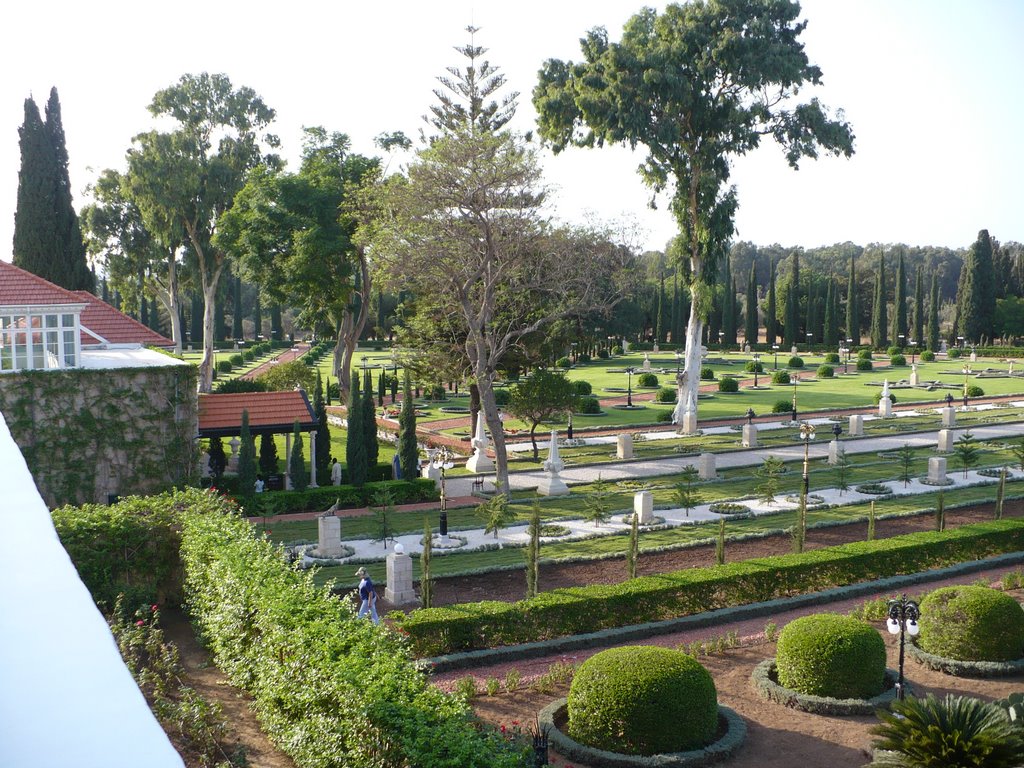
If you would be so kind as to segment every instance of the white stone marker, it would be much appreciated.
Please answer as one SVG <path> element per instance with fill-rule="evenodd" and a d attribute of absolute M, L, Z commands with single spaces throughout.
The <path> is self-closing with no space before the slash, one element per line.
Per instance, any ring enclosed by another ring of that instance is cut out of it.
<path fill-rule="evenodd" d="M 627 433 L 617 435 L 617 452 L 616 454 L 618 459 L 630 459 L 634 458 L 633 442 L 632 435 Z"/>
<path fill-rule="evenodd" d="M 484 430 L 484 414 L 482 410 L 478 415 L 476 429 L 474 436 L 471 442 L 474 449 L 474 453 L 467 462 L 466 467 L 470 472 L 480 474 L 494 471 L 494 463 L 488 456 L 486 451 L 489 446 L 489 441 Z"/>
<path fill-rule="evenodd" d="M 938 433 L 937 450 L 942 453 L 948 453 L 952 451 L 954 442 L 953 439 L 952 431 L 948 429 L 941 429 Z"/>
<path fill-rule="evenodd" d="M 912 369 L 909 381 L 910 385 L 915 387 L 920 385 L 919 375 L 916 363 L 912 364 Z"/>
<path fill-rule="evenodd" d="M 945 485 L 947 479 L 946 475 L 947 461 L 946 457 L 930 457 L 928 463 L 928 473 L 927 478 L 929 482 L 939 485 Z"/>
<path fill-rule="evenodd" d="M 697 416 L 696 407 L 692 392 L 687 394 L 686 406 L 683 414 L 682 431 L 684 435 L 693 435 L 698 433 L 697 422 Z"/>
<path fill-rule="evenodd" d="M 639 525 L 649 525 L 653 520 L 653 497 L 650 491 L 641 491 L 634 494 L 634 514 L 637 516 Z"/>
<path fill-rule="evenodd" d="M 892 418 L 892 404 L 890 398 L 888 379 L 885 379 L 883 385 L 882 393 L 878 404 L 879 408 L 879 416 L 883 418 Z"/>
<path fill-rule="evenodd" d="M 742 445 L 746 448 L 757 448 L 758 444 L 757 433 L 757 427 L 753 424 L 745 424 L 742 428 Z"/>
<path fill-rule="evenodd" d="M 698 463 L 698 469 L 700 480 L 713 480 L 717 478 L 715 453 L 703 453 L 699 456 Z"/>
<path fill-rule="evenodd" d="M 839 457 L 841 450 L 840 444 L 838 439 L 833 439 L 829 444 L 829 450 L 828 463 L 831 465 L 835 465 L 839 463 Z"/>
<path fill-rule="evenodd" d="M 951 406 L 940 409 L 942 426 L 947 428 L 956 426 L 956 412 L 954 407 Z"/>
<path fill-rule="evenodd" d="M 546 474 L 542 476 L 537 489 L 538 495 L 551 496 L 558 496 L 570 494 L 569 489 L 559 475 L 560 471 L 564 468 L 564 464 L 560 458 L 558 451 L 557 438 L 557 431 L 551 430 L 548 459 L 542 464 Z"/>
<path fill-rule="evenodd" d="M 386 578 L 385 599 L 393 605 L 399 605 L 417 602 L 417 597 L 413 589 L 413 566 L 411 558 L 404 551 L 403 544 L 395 544 L 393 553 L 388 554 L 386 558 Z"/>
<path fill-rule="evenodd" d="M 314 552 L 317 557 L 328 558 L 338 557 L 342 554 L 341 535 L 341 520 L 333 514 L 318 517 L 318 545 Z"/>
<path fill-rule="evenodd" d="M 858 414 L 849 416 L 848 433 L 851 436 L 863 436 L 863 416 Z"/>

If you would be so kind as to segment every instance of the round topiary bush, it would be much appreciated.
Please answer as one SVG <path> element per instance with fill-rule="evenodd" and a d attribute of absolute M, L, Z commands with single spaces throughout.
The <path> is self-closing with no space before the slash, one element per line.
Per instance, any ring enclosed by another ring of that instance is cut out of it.
<path fill-rule="evenodd" d="M 591 362 L 591 356 L 586 353 L 580 353 L 578 356 L 579 363 L 583 364 Z"/>
<path fill-rule="evenodd" d="M 508 389 L 500 388 L 495 388 L 493 391 L 496 405 L 501 406 L 507 406 L 511 401 L 511 394 Z"/>
<path fill-rule="evenodd" d="M 658 387 L 658 378 L 654 373 L 644 372 L 637 377 L 637 385 L 640 387 Z"/>
<path fill-rule="evenodd" d="M 904 355 L 900 354 L 894 354 L 890 356 L 890 364 L 893 366 L 906 366 L 906 360 Z"/>
<path fill-rule="evenodd" d="M 244 359 L 243 354 L 237 353 L 232 355 L 228 358 L 233 367 L 242 367 L 244 364 Z"/>
<path fill-rule="evenodd" d="M 623 349 L 619 346 L 613 346 L 611 349 L 611 354 L 616 356 L 624 354 L 623 353 Z"/>
<path fill-rule="evenodd" d="M 602 349 L 597 351 L 597 355 L 599 359 L 609 359 L 609 354 L 608 350 Z"/>
<path fill-rule="evenodd" d="M 985 395 L 984 391 L 980 386 L 976 385 L 969 385 L 967 389 L 967 393 L 968 397 L 982 397 Z"/>
<path fill-rule="evenodd" d="M 901 353 L 902 349 L 898 345 L 893 345 L 888 347 L 886 354 L 891 357 Z"/>
<path fill-rule="evenodd" d="M 222 360 L 217 363 L 217 371 L 223 373 L 231 373 L 233 366 L 230 360 Z"/>
<path fill-rule="evenodd" d="M 790 368 L 800 369 L 804 367 L 804 363 L 803 359 L 798 356 L 793 356 L 789 358 L 787 365 Z"/>
<path fill-rule="evenodd" d="M 596 397 L 589 396 L 585 396 L 580 398 L 577 412 L 581 414 L 601 414 L 601 409 L 599 401 Z"/>
<path fill-rule="evenodd" d="M 700 380 L 714 380 L 715 376 L 714 372 L 712 368 L 708 366 L 702 366 L 700 373 Z"/>
<path fill-rule="evenodd" d="M 948 359 L 957 359 L 961 357 L 961 349 L 954 347 L 948 350 L 947 355 Z"/>
<path fill-rule="evenodd" d="M 777 670 L 779 684 L 803 694 L 845 699 L 852 698 L 864 699 L 873 697 L 882 692 L 884 685 L 886 654 L 885 644 L 877 630 L 861 620 L 836 614 L 818 614 L 799 618 L 789 623 L 781 632 L 777 647 Z"/>
<path fill-rule="evenodd" d="M 872 351 L 869 349 L 860 349 L 857 354 L 857 360 L 872 360 Z"/>
<path fill-rule="evenodd" d="M 671 403 L 676 401 L 676 390 L 669 387 L 661 387 L 658 391 L 655 397 L 655 401 L 661 403 Z"/>
<path fill-rule="evenodd" d="M 965 661 L 1008 661 L 1024 657 L 1024 610 L 1011 596 L 992 588 L 969 585 L 940 588 L 928 594 L 920 604 L 920 633 L 917 643 L 921 649 L 936 656 Z"/>
<path fill-rule="evenodd" d="M 827 364 L 838 364 L 840 361 L 840 354 L 833 352 L 831 353 L 826 353 L 824 357 L 824 362 Z"/>
<path fill-rule="evenodd" d="M 829 365 L 821 365 L 817 370 L 817 378 L 833 378 L 835 374 L 834 368 Z"/>
<path fill-rule="evenodd" d="M 718 391 L 724 393 L 735 393 L 739 391 L 739 383 L 737 380 L 730 377 L 724 377 L 718 381 Z"/>
<path fill-rule="evenodd" d="M 790 374 L 784 370 L 779 370 L 772 373 L 771 381 L 775 384 L 786 385 L 790 384 L 791 380 Z"/>
<path fill-rule="evenodd" d="M 861 358 L 856 361 L 856 371 L 871 371 L 873 367 L 873 362 L 869 359 L 865 359 Z"/>
<path fill-rule="evenodd" d="M 573 385 L 575 389 L 575 393 L 580 396 L 592 395 L 592 386 L 589 381 L 581 380 L 573 381 Z"/>
<path fill-rule="evenodd" d="M 599 652 L 583 663 L 574 676 L 567 699 L 567 734 L 582 744 L 614 752 L 635 755 L 649 755 L 698 749 L 714 740 L 718 724 L 717 694 L 711 674 L 695 659 L 680 651 L 655 646 L 624 646 Z"/>
<path fill-rule="evenodd" d="M 748 361 L 744 367 L 745 372 L 754 373 L 764 373 L 764 368 L 763 364 L 759 361 Z"/>
<path fill-rule="evenodd" d="M 873 400 L 876 405 L 881 399 L 883 391 L 879 390 L 873 393 Z M 891 403 L 895 404 L 897 401 L 895 395 L 890 392 L 889 397 Z"/>
<path fill-rule="evenodd" d="M 792 406 L 790 400 L 780 399 L 773 404 L 771 411 L 773 413 L 786 413 L 792 411 Z"/>
<path fill-rule="evenodd" d="M 930 350 L 925 350 L 920 354 L 920 358 L 922 362 L 933 362 L 935 359 L 935 353 Z"/>
<path fill-rule="evenodd" d="M 572 367 L 572 362 L 570 358 L 566 356 L 564 356 L 557 359 L 555 364 L 557 368 L 568 369 Z"/>

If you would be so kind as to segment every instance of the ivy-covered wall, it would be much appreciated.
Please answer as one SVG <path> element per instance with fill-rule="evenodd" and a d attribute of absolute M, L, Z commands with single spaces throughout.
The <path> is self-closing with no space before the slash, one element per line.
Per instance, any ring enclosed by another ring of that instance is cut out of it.
<path fill-rule="evenodd" d="M 0 410 L 20 448 L 42 496 L 50 508 L 65 504 L 106 503 L 109 495 L 153 494 L 195 480 L 197 473 L 197 371 L 195 366 L 176 366 L 104 370 L 28 371 L 0 376 Z"/>

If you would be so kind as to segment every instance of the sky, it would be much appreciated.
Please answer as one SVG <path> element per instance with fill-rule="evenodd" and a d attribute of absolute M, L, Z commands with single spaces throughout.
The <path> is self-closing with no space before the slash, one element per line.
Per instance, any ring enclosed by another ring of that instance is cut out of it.
<path fill-rule="evenodd" d="M 467 43 L 470 23 L 480 29 L 475 39 L 521 97 L 514 127 L 525 132 L 536 124 L 529 95 L 547 58 L 580 59 L 579 40 L 588 29 L 602 25 L 618 41 L 624 22 L 642 6 L 617 0 L 474 0 L 363 2 L 297 0 L 269 5 L 223 0 L 177 0 L 173 4 L 97 0 L 91 3 L 56 0 L 48 3 L 16 3 L 4 9 L 0 33 L 0 258 L 10 259 L 20 157 L 18 133 L 28 95 L 43 109 L 52 85 L 59 89 L 76 208 L 88 202 L 87 187 L 105 167 L 121 169 L 133 136 L 156 126 L 146 108 L 155 93 L 187 73 L 220 72 L 255 91 L 278 113 L 273 129 L 283 140 L 282 153 L 294 170 L 300 156 L 302 127 L 320 125 L 350 135 L 354 151 L 374 155 L 373 136 L 398 129 L 417 137 L 445 68 L 465 64 L 453 47 Z M 1005 0 L 805 0 L 801 12 L 808 25 L 802 37 L 809 59 L 823 70 L 823 86 L 801 92 L 843 110 L 856 135 L 854 157 L 805 160 L 794 173 L 771 140 L 732 164 L 739 200 L 736 238 L 762 244 L 811 247 L 847 241 L 967 247 L 983 227 L 1001 241 L 1024 241 L 1021 183 L 1024 178 L 1024 153 L 1018 145 L 1024 110 L 1020 81 L 1024 68 L 1024 2 Z M 621 147 L 542 154 L 546 180 L 554 189 L 554 215 L 567 222 L 600 222 L 634 229 L 639 247 L 661 250 L 677 231 L 663 196 L 655 209 L 636 171 L 643 155 Z"/>

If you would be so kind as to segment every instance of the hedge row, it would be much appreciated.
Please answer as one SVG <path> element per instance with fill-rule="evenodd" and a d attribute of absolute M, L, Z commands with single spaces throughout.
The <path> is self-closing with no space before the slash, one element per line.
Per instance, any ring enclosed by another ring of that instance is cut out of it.
<path fill-rule="evenodd" d="M 216 510 L 202 510 L 203 497 L 217 499 L 216 495 L 192 490 L 179 494 L 189 508 L 182 515 L 182 554 L 188 610 L 219 667 L 235 685 L 251 693 L 263 730 L 303 768 L 336 768 L 354 766 L 423 766 L 427 768 L 526 768 L 530 748 L 472 725 L 466 703 L 428 684 L 425 674 L 416 667 L 401 635 L 356 618 L 352 604 L 333 598 L 328 589 L 314 587 L 311 576 L 291 570 L 275 547 L 261 537 L 226 504 Z"/>
<path fill-rule="evenodd" d="M 688 569 L 656 576 L 636 578 L 616 585 L 602 585 L 554 590 L 516 603 L 490 601 L 447 607 L 415 610 L 397 619 L 397 625 L 410 636 L 416 655 L 432 656 L 503 645 L 526 643 L 634 624 L 659 621 L 731 606 L 748 604 L 891 576 L 910 573 L 1024 549 L 1024 520 L 1013 519 L 966 526 L 953 531 L 917 533 L 883 540 L 859 542 L 798 554 L 770 557 L 699 569 Z"/>
<path fill-rule="evenodd" d="M 396 480 L 367 483 L 359 488 L 349 485 L 327 486 L 301 491 L 274 491 L 255 495 L 245 502 L 244 514 L 251 516 L 270 516 L 287 513 L 325 510 L 337 501 L 340 508 L 358 508 L 371 504 L 376 494 L 384 490 L 390 490 L 395 504 L 405 504 L 437 500 L 439 496 L 434 480 L 418 478 L 412 481 Z"/>

